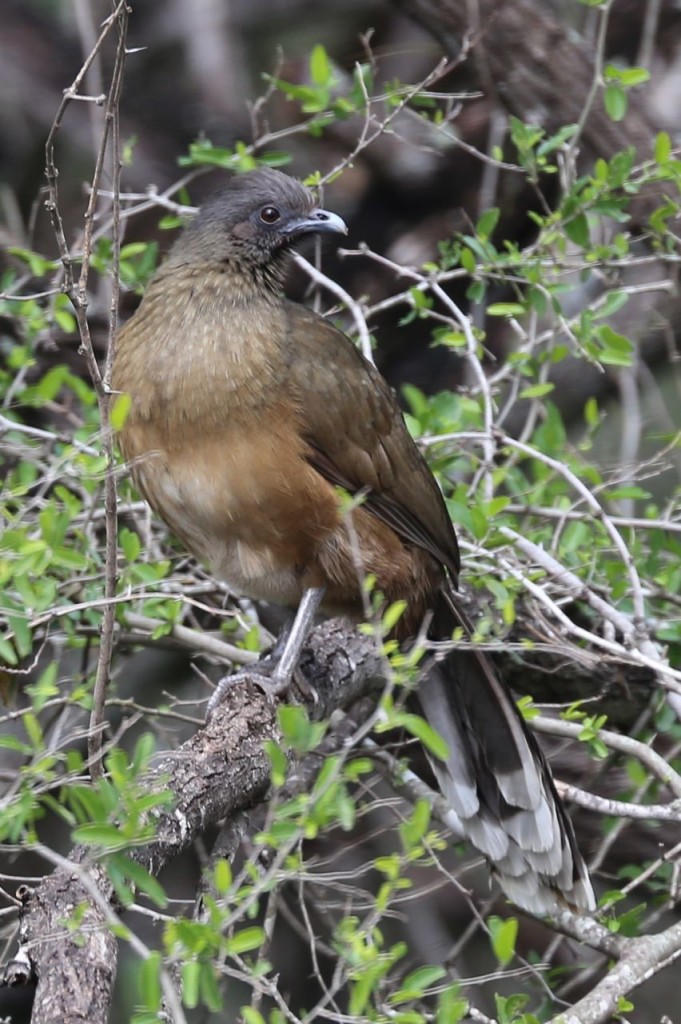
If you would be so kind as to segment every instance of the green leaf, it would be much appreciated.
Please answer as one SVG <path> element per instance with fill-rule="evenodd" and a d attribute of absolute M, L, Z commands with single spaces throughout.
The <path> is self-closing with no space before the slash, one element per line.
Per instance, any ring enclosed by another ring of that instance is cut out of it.
<path fill-rule="evenodd" d="M 584 212 L 568 219 L 564 224 L 564 229 L 567 236 L 570 240 L 580 247 L 585 248 L 590 245 L 590 236 L 588 220 Z"/>
<path fill-rule="evenodd" d="M 18 247 L 8 247 L 6 251 L 26 263 L 30 270 L 31 274 L 37 277 L 41 277 L 50 273 L 55 267 L 54 261 L 47 259 L 43 256 L 30 250 L 25 249 Z"/>
<path fill-rule="evenodd" d="M 234 955 L 239 955 L 260 948 L 265 939 L 265 934 L 263 929 L 257 925 L 237 932 L 226 941 L 226 948 L 228 952 Z"/>
<path fill-rule="evenodd" d="M 588 426 L 595 427 L 599 425 L 600 421 L 600 413 L 597 399 L 592 397 L 587 400 L 584 409 L 584 417 Z"/>
<path fill-rule="evenodd" d="M 467 1016 L 469 1005 L 467 999 L 461 997 L 459 984 L 450 986 L 441 993 L 438 998 L 438 1005 L 435 1020 L 435 1024 L 459 1024 Z"/>
<path fill-rule="evenodd" d="M 646 500 L 651 498 L 650 492 L 636 485 L 616 487 L 608 491 L 608 499 L 613 500 L 631 499 L 638 500 Z"/>
<path fill-rule="evenodd" d="M 159 1010 L 161 1001 L 161 990 L 160 977 L 161 957 L 159 952 L 153 950 L 147 958 L 142 960 L 138 972 L 138 985 L 141 1001 L 149 1011 Z"/>
<path fill-rule="evenodd" d="M 491 208 L 485 212 L 480 216 L 476 225 L 476 233 L 481 239 L 486 240 L 491 236 L 499 220 L 500 212 L 499 208 Z"/>
<path fill-rule="evenodd" d="M 460 261 L 461 267 L 469 273 L 473 274 L 476 271 L 477 265 L 476 259 L 472 251 L 468 248 L 462 248 L 460 255 Z"/>
<path fill-rule="evenodd" d="M 12 644 L 8 639 L 0 637 L 0 661 L 4 661 L 5 665 L 16 666 L 19 660 Z"/>
<path fill-rule="evenodd" d="M 210 962 L 202 962 L 200 976 L 200 990 L 202 1003 L 210 1010 L 217 1014 L 222 1008 L 222 998 L 218 984 L 215 966 Z"/>
<path fill-rule="evenodd" d="M 240 1011 L 244 1024 L 266 1024 L 265 1018 L 263 1016 L 260 1011 L 250 1006 L 242 1006 Z"/>
<path fill-rule="evenodd" d="M 78 826 L 73 831 L 72 836 L 75 842 L 112 849 L 120 848 L 124 841 L 123 837 L 119 829 L 113 825 L 92 822 Z"/>
<path fill-rule="evenodd" d="M 131 882 L 139 892 L 144 893 L 157 907 L 162 908 L 166 907 L 168 903 L 168 898 L 162 885 L 141 865 L 125 854 L 119 853 L 110 856 L 110 863 L 114 864 L 123 876 Z"/>
<path fill-rule="evenodd" d="M 400 836 L 406 852 L 410 852 L 421 842 L 427 831 L 430 823 L 431 807 L 427 800 L 419 798 L 410 817 L 399 825 Z"/>
<path fill-rule="evenodd" d="M 520 303 L 508 302 L 499 302 L 488 305 L 486 311 L 488 315 L 497 316 L 523 316 L 527 311 L 525 305 Z"/>
<path fill-rule="evenodd" d="M 550 393 L 555 389 L 555 384 L 548 382 L 534 385 L 526 388 L 520 391 L 519 397 L 526 399 L 542 397 Z"/>
<path fill-rule="evenodd" d="M 394 602 L 386 608 L 382 617 L 382 625 L 386 632 L 390 632 L 394 627 L 402 616 L 407 607 L 407 600 L 400 600 Z"/>
<path fill-rule="evenodd" d="M 26 713 L 23 718 L 23 722 L 25 731 L 34 751 L 42 750 L 44 746 L 44 740 L 41 726 L 37 717 L 32 713 Z"/>
<path fill-rule="evenodd" d="M 603 348 L 598 355 L 599 360 L 604 364 L 622 366 L 631 366 L 632 362 L 634 347 L 631 341 L 626 337 L 613 330 L 609 325 L 605 324 L 598 328 L 597 335 Z"/>
<path fill-rule="evenodd" d="M 628 99 L 625 91 L 619 85 L 611 84 L 604 89 L 604 106 L 609 117 L 614 121 L 619 122 L 625 117 L 628 106 Z"/>
<path fill-rule="evenodd" d="M 284 750 L 278 745 L 272 741 L 267 741 L 265 747 L 271 766 L 271 770 L 272 782 L 275 787 L 280 787 L 284 785 L 288 770 L 288 759 Z"/>
<path fill-rule="evenodd" d="M 428 965 L 416 969 L 406 976 L 401 987 L 405 990 L 409 990 L 418 995 L 422 994 L 425 990 L 446 976 L 446 971 L 442 966 L 436 965 Z"/>
<path fill-rule="evenodd" d="M 629 301 L 629 294 L 623 290 L 614 290 L 606 294 L 603 301 L 594 312 L 594 319 L 604 319 L 611 316 L 622 308 Z"/>
<path fill-rule="evenodd" d="M 399 716 L 399 723 L 410 733 L 422 742 L 429 752 L 441 760 L 446 761 L 449 755 L 449 749 L 443 738 L 420 716 L 408 713 Z"/>
<path fill-rule="evenodd" d="M 217 860 L 214 869 L 214 886 L 218 893 L 223 894 L 229 890 L 232 884 L 233 875 L 230 863 L 224 857 Z"/>
<path fill-rule="evenodd" d="M 198 1006 L 199 999 L 200 985 L 201 964 L 195 960 L 185 962 L 182 966 L 182 997 L 185 1004 L 188 1008 L 194 1008 Z"/>
<path fill-rule="evenodd" d="M 325 86 L 329 84 L 332 73 L 331 67 L 326 50 L 323 45 L 317 44 L 312 50 L 310 58 L 310 76 L 314 84 L 320 86 Z"/>
<path fill-rule="evenodd" d="M 518 930 L 518 920 L 512 917 L 504 920 L 495 916 L 490 916 L 487 921 L 491 937 L 493 952 L 502 966 L 506 966 L 514 957 Z"/>
<path fill-rule="evenodd" d="M 130 411 L 132 400 L 131 395 L 127 393 L 122 393 L 117 395 L 111 406 L 110 415 L 111 425 L 114 431 L 120 431 L 124 426 Z"/>
<path fill-rule="evenodd" d="M 77 326 L 76 319 L 70 311 L 63 309 L 55 308 L 54 313 L 54 320 L 64 333 L 69 334 L 75 332 Z"/>
<path fill-rule="evenodd" d="M 305 753 L 315 749 L 321 741 L 326 731 L 326 725 L 322 723 L 315 723 L 311 722 L 305 709 L 301 706 L 283 705 L 278 708 L 278 719 L 282 734 L 290 747 L 300 753 Z"/>
<path fill-rule="evenodd" d="M 619 80 L 624 87 L 631 88 L 645 83 L 650 80 L 650 72 L 645 68 L 639 67 L 619 68 L 618 73 Z"/>

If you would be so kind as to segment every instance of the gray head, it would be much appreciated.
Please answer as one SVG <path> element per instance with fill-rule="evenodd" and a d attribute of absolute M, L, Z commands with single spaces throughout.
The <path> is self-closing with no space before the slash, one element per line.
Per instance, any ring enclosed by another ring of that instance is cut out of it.
<path fill-rule="evenodd" d="M 319 207 L 312 192 L 300 182 L 276 170 L 264 168 L 232 178 L 226 186 L 206 201 L 171 250 L 169 262 L 176 265 L 197 262 L 238 262 L 244 269 L 263 270 L 275 267 L 283 254 L 305 235 L 316 233 L 346 233 L 346 226 L 340 217 Z"/>

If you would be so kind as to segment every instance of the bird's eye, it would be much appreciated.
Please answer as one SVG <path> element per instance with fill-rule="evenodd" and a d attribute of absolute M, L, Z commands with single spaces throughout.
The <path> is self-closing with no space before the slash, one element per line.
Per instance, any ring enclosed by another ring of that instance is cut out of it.
<path fill-rule="evenodd" d="M 260 219 L 267 224 L 274 224 L 280 219 L 281 215 L 279 210 L 273 206 L 265 206 L 260 212 Z"/>

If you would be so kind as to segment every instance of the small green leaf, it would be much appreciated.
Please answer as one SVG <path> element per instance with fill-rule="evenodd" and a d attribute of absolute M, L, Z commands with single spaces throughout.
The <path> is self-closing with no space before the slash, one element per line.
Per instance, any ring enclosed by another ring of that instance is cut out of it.
<path fill-rule="evenodd" d="M 590 236 L 588 220 L 583 212 L 565 221 L 564 229 L 567 236 L 570 240 L 580 247 L 585 248 L 590 245 Z"/>
<path fill-rule="evenodd" d="M 519 397 L 525 399 L 538 398 L 551 393 L 555 388 L 555 384 L 548 382 L 534 385 L 521 390 Z"/>
<path fill-rule="evenodd" d="M 323 45 L 317 44 L 312 50 L 310 58 L 310 76 L 314 84 L 318 86 L 325 86 L 329 84 L 332 73 L 331 67 L 326 50 Z"/>
<path fill-rule="evenodd" d="M 80 826 L 74 829 L 72 835 L 74 841 L 88 845 L 95 845 L 110 849 L 115 849 L 120 847 L 124 841 L 120 831 L 116 826 L 100 823 L 88 823 Z"/>
<path fill-rule="evenodd" d="M 16 666 L 18 663 L 18 657 L 11 642 L 5 638 L 0 637 L 0 661 L 4 661 L 5 665 Z"/>
<path fill-rule="evenodd" d="M 119 533 L 119 542 L 124 555 L 127 561 L 131 563 L 135 563 L 139 557 L 141 550 L 141 541 L 139 534 L 127 528 L 122 527 Z"/>
<path fill-rule="evenodd" d="M 441 736 L 420 716 L 412 714 L 405 714 L 400 716 L 399 721 L 410 733 L 422 742 L 429 752 L 441 760 L 446 761 L 449 754 L 448 746 Z"/>
<path fill-rule="evenodd" d="M 603 301 L 594 312 L 594 319 L 605 319 L 617 312 L 628 302 L 629 294 L 623 290 L 614 290 L 606 294 Z"/>
<path fill-rule="evenodd" d="M 472 251 L 468 248 L 462 248 L 460 255 L 460 261 L 461 267 L 469 273 L 475 273 L 477 265 L 475 257 Z"/>
<path fill-rule="evenodd" d="M 486 240 L 491 236 L 499 220 L 500 212 L 499 208 L 491 208 L 483 213 L 478 220 L 476 227 L 476 233 L 481 239 Z"/>
<path fill-rule="evenodd" d="M 584 417 L 587 424 L 591 427 L 596 427 L 600 422 L 600 413 L 597 399 L 592 397 L 587 400 L 584 409 Z"/>
<path fill-rule="evenodd" d="M 605 324 L 599 327 L 597 334 L 603 348 L 598 355 L 600 361 L 604 364 L 622 366 L 631 366 L 632 362 L 634 347 L 631 341 L 626 337 L 613 330 L 609 325 Z"/>
<path fill-rule="evenodd" d="M 609 117 L 614 121 L 619 122 L 625 117 L 628 107 L 628 100 L 626 92 L 619 85 L 611 84 L 604 89 L 604 105 Z"/>
<path fill-rule="evenodd" d="M 498 316 L 522 316 L 527 312 L 526 308 L 523 304 L 511 302 L 499 302 L 490 304 L 486 309 L 487 315 Z"/>
<path fill-rule="evenodd" d="M 406 852 L 413 850 L 422 840 L 426 833 L 430 824 L 431 808 L 426 799 L 418 800 L 410 817 L 399 825 L 399 830 L 401 839 Z"/>
<path fill-rule="evenodd" d="M 441 979 L 446 976 L 446 971 L 442 966 L 436 965 L 428 965 L 419 968 L 410 973 L 404 980 L 403 987 L 415 990 L 421 993 Z"/>
<path fill-rule="evenodd" d="M 200 984 L 201 964 L 195 960 L 185 962 L 182 966 L 182 997 L 185 1004 L 188 1008 L 194 1008 L 198 1005 L 199 999 Z"/>
<path fill-rule="evenodd" d="M 631 88 L 645 83 L 650 80 L 650 72 L 645 68 L 639 67 L 619 68 L 619 80 L 624 87 Z"/>
<path fill-rule="evenodd" d="M 161 1001 L 161 990 L 160 979 L 161 955 L 156 951 L 152 951 L 147 958 L 141 961 L 138 974 L 138 985 L 141 1001 L 149 1011 L 159 1010 Z"/>
<path fill-rule="evenodd" d="M 119 853 L 110 856 L 110 863 L 114 864 L 124 877 L 130 881 L 138 891 L 145 894 L 157 907 L 162 908 L 167 907 L 168 899 L 162 885 L 143 866 L 124 854 Z"/>
<path fill-rule="evenodd" d="M 127 393 L 122 393 L 117 395 L 111 406 L 110 415 L 111 425 L 114 431 L 120 431 L 124 426 L 130 411 L 132 400 L 131 395 Z"/>
<path fill-rule="evenodd" d="M 237 932 L 227 940 L 226 945 L 227 951 L 234 955 L 239 955 L 259 948 L 264 941 L 265 937 L 264 930 L 258 926 L 254 926 Z"/>
<path fill-rule="evenodd" d="M 460 987 L 457 985 L 451 985 L 439 995 L 435 1024 L 459 1024 L 467 1016 L 469 1007 L 468 1000 L 460 996 Z"/>
<path fill-rule="evenodd" d="M 289 705 L 281 705 L 277 712 L 279 724 L 284 737 L 290 747 L 300 753 L 305 753 L 315 749 L 321 741 L 326 731 L 326 725 L 322 723 L 311 722 L 305 709 L 301 706 Z"/>
<path fill-rule="evenodd" d="M 244 1024 L 266 1024 L 265 1018 L 263 1016 L 258 1010 L 250 1006 L 242 1006 L 240 1011 Z"/>
<path fill-rule="evenodd" d="M 502 966 L 506 966 L 514 957 L 518 930 L 518 920 L 512 917 L 505 920 L 495 916 L 490 916 L 487 922 L 490 931 L 493 950 L 497 959 Z"/>
<path fill-rule="evenodd" d="M 407 975 L 397 991 L 390 995 L 389 1002 L 395 1005 L 421 998 L 428 988 L 446 976 L 446 970 L 440 966 L 424 966 L 413 971 Z"/>
<path fill-rule="evenodd" d="M 44 742 L 42 729 L 37 717 L 32 713 L 26 713 L 23 718 L 23 722 L 25 731 L 34 751 L 42 750 L 44 746 Z"/>
<path fill-rule="evenodd" d="M 272 741 L 267 741 L 265 747 L 269 760 L 270 758 L 272 782 L 275 787 L 280 787 L 284 785 L 288 770 L 288 760 L 285 752 L 282 748 Z"/>
<path fill-rule="evenodd" d="M 215 1014 L 222 1009 L 222 997 L 218 986 L 215 966 L 210 962 L 202 962 L 200 976 L 200 991 L 202 1003 Z"/>
<path fill-rule="evenodd" d="M 218 893 L 223 894 L 227 892 L 231 886 L 233 877 L 230 863 L 225 858 L 220 858 L 216 863 L 214 869 L 214 884 Z"/>
<path fill-rule="evenodd" d="M 382 618 L 382 624 L 386 632 L 390 632 L 394 627 L 402 616 L 407 607 L 407 600 L 400 600 L 392 603 L 384 612 Z"/>

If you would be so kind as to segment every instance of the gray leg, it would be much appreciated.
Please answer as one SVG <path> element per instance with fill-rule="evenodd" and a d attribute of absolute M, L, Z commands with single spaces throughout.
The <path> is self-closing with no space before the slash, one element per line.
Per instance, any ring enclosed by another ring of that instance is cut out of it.
<path fill-rule="evenodd" d="M 292 623 L 285 631 L 283 646 L 280 639 L 274 647 L 274 656 L 270 654 L 267 660 L 273 668 L 259 663 L 251 669 L 245 669 L 220 680 L 208 703 L 207 718 L 211 715 L 226 693 L 232 686 L 246 678 L 254 680 L 270 695 L 277 696 L 286 692 L 290 686 L 301 651 L 314 620 L 324 593 L 324 587 L 306 589 L 304 593 Z"/>
<path fill-rule="evenodd" d="M 289 687 L 305 641 L 310 630 L 324 594 L 324 587 L 308 588 L 304 593 L 287 637 L 284 648 L 272 675 L 272 680 L 276 687 L 274 693 L 282 693 Z"/>

